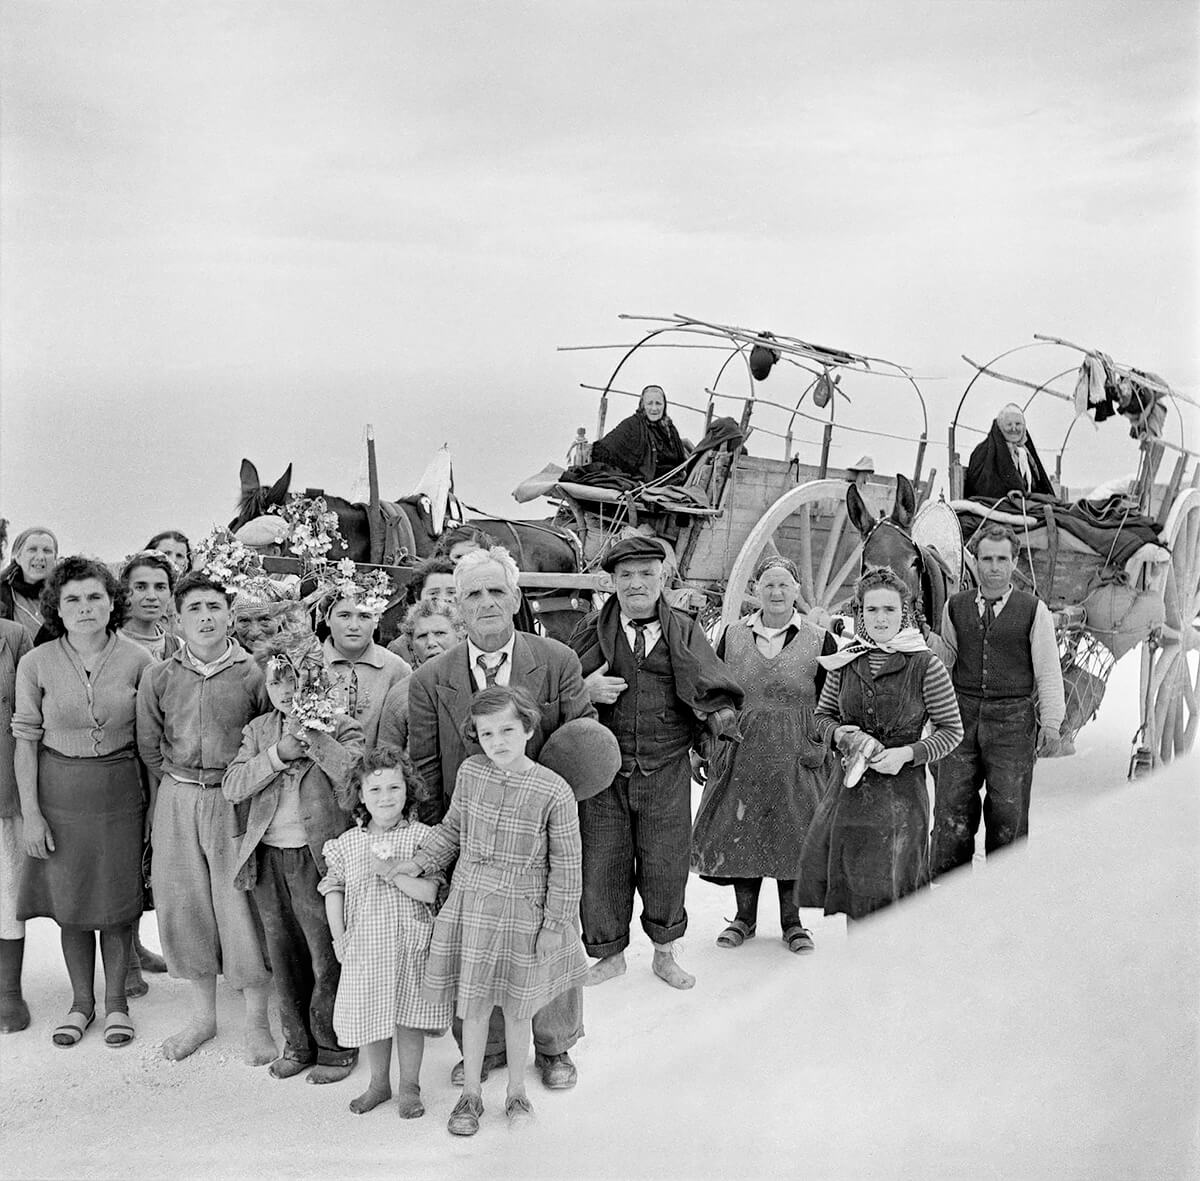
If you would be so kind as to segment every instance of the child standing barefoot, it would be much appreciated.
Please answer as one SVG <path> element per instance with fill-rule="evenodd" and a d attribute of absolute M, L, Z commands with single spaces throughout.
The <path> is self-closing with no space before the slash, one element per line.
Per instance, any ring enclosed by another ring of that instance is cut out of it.
<path fill-rule="evenodd" d="M 391 1098 L 390 1061 L 394 1038 L 399 1069 L 398 1105 L 400 1118 L 416 1118 L 424 1114 L 419 1084 L 425 1032 L 443 1032 L 453 1016 L 450 1002 L 431 1003 L 422 998 L 421 991 L 434 921 L 432 905 L 438 889 L 437 881 L 393 873 L 387 859 L 408 859 L 432 829 L 411 819 L 419 802 L 421 782 L 406 754 L 394 747 L 380 746 L 366 754 L 341 794 L 342 807 L 354 813 L 359 825 L 323 846 L 327 872 L 318 887 L 324 897 L 335 952 L 343 966 L 332 1021 L 342 1045 L 364 1047 L 372 1075 L 367 1091 L 350 1102 L 350 1111 L 362 1115 Z"/>
<path fill-rule="evenodd" d="M 497 1005 L 504 1013 L 509 1079 L 505 1113 L 512 1122 L 533 1115 L 523 1084 L 534 1013 L 569 988 L 581 983 L 588 968 L 577 928 L 583 863 L 575 798 L 565 780 L 529 759 L 524 750 L 540 718 L 538 708 L 525 689 L 495 686 L 475 695 L 464 731 L 485 753 L 470 757 L 461 765 L 449 811 L 411 861 L 394 867 L 396 873 L 438 871 L 459 855 L 449 896 L 437 919 L 425 979 L 425 995 L 431 999 L 456 1001 L 456 1014 L 463 1019 L 464 1091 L 447 1124 L 454 1135 L 474 1135 L 482 1115 L 481 1072 L 491 1011 Z"/>

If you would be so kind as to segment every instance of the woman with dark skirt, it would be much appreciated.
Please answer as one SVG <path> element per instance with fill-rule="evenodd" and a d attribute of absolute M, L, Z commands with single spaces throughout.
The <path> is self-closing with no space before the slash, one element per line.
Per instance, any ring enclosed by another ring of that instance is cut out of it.
<path fill-rule="evenodd" d="M 145 815 L 142 781 L 135 743 L 137 683 L 152 657 L 145 649 L 118 633 L 125 614 L 125 593 L 106 565 L 77 555 L 61 561 L 46 581 L 40 604 L 47 626 L 56 638 L 29 653 L 18 666 L 13 732 L 25 854 L 18 891 L 18 918 L 51 917 L 60 925 L 62 947 L 73 992 L 72 1008 L 52 1036 L 55 1046 L 76 1046 L 95 1019 L 94 975 L 97 931 L 105 973 L 105 1043 L 114 1047 L 127 1045 L 134 1037 L 125 991 L 133 927 L 143 908 L 141 864 Z"/>
<path fill-rule="evenodd" d="M 634 478 L 649 482 L 663 478 L 682 464 L 690 452 L 667 412 L 667 399 L 661 386 L 649 385 L 643 389 L 636 412 L 622 421 L 593 445 L 590 462 L 606 464 L 619 469 Z"/>
<path fill-rule="evenodd" d="M 806 905 L 823 907 L 825 914 L 844 913 L 851 922 L 865 917 L 928 884 L 929 802 L 926 767 L 952 751 L 963 739 L 963 727 L 951 678 L 941 660 L 929 650 L 919 630 L 912 596 L 906 584 L 889 568 L 873 568 L 858 579 L 853 606 L 855 629 L 834 654 L 820 658 L 828 672 L 814 716 L 821 737 L 842 750 L 847 766 L 843 780 L 814 821 L 802 851 L 798 897 Z"/>
<path fill-rule="evenodd" d="M 794 895 L 801 849 L 816 809 L 837 773 L 836 761 L 816 733 L 813 714 L 825 675 L 817 657 L 837 649 L 833 638 L 804 619 L 796 610 L 799 581 L 795 565 L 786 558 L 775 554 L 762 560 L 754 578 L 761 609 L 725 630 L 716 650 L 747 693 L 738 721 L 741 743 L 723 744 L 716 754 L 693 828 L 692 869 L 707 881 L 734 888 L 737 914 L 716 939 L 719 946 L 734 949 L 755 936 L 759 895 L 764 877 L 777 879 L 783 941 L 797 955 L 815 950 L 811 934 L 803 925 Z"/>

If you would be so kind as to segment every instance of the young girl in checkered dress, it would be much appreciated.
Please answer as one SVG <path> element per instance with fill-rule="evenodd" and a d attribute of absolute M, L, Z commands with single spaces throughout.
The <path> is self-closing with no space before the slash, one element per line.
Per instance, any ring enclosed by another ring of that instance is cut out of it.
<path fill-rule="evenodd" d="M 357 826 L 323 846 L 327 871 L 318 888 L 324 896 L 334 947 L 342 969 L 332 1021 L 342 1046 L 365 1048 L 372 1075 L 367 1091 L 350 1102 L 351 1112 L 363 1114 L 391 1098 L 390 1059 L 394 1039 L 399 1068 L 398 1106 L 401 1119 L 424 1115 L 419 1083 L 425 1033 L 443 1033 L 452 1018 L 450 1001 L 430 1002 L 421 995 L 433 926 L 438 880 L 395 873 L 395 859 L 408 860 L 433 830 L 412 819 L 423 787 L 410 758 L 396 747 L 382 746 L 367 752 L 348 783 L 341 805 L 356 815 Z"/>
<path fill-rule="evenodd" d="M 534 1013 L 569 988 L 583 982 L 587 964 L 577 928 L 582 877 L 582 858 L 576 799 L 565 779 L 532 761 L 524 752 L 540 717 L 536 702 L 521 688 L 495 686 L 475 695 L 463 733 L 484 750 L 462 763 L 447 815 L 421 846 L 412 862 L 397 867 L 398 872 L 436 873 L 458 857 L 449 896 L 436 921 L 423 994 L 431 1000 L 453 1001 L 463 1022 L 464 1092 L 448 1123 L 453 1135 L 474 1135 L 482 1115 L 481 1072 L 490 1014 L 497 1004 L 504 1012 L 509 1073 L 506 1115 L 514 1122 L 533 1114 L 523 1085 Z"/>

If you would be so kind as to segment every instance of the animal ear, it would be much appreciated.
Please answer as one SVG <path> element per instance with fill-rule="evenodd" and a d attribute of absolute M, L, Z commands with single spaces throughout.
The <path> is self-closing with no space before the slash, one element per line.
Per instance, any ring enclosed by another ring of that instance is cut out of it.
<path fill-rule="evenodd" d="M 846 504 L 850 521 L 862 536 L 866 538 L 877 522 L 861 495 L 857 486 L 852 484 L 847 488 L 846 499 Z"/>
<path fill-rule="evenodd" d="M 266 499 L 267 505 L 282 504 L 287 496 L 292 476 L 292 464 L 289 464 L 284 473 L 269 490 Z"/>
<path fill-rule="evenodd" d="M 890 516 L 891 520 L 907 532 L 914 518 L 916 504 L 916 496 L 914 487 L 910 480 L 902 474 L 898 474 L 895 500 Z"/>
<path fill-rule="evenodd" d="M 261 485 L 261 481 L 256 467 L 250 460 L 243 458 L 240 469 L 240 475 L 241 489 L 244 497 L 258 492 Z"/>

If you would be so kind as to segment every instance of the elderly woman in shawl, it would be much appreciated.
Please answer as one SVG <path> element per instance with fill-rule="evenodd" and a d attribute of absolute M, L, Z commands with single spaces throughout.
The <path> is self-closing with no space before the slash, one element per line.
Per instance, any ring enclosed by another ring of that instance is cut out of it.
<path fill-rule="evenodd" d="M 663 389 L 657 385 L 647 385 L 642 391 L 637 411 L 621 422 L 593 445 L 591 456 L 592 462 L 610 465 L 643 482 L 649 482 L 663 478 L 683 463 L 691 449 L 681 438 L 667 411 L 667 401 Z"/>
<path fill-rule="evenodd" d="M 927 647 L 918 628 L 912 596 L 906 584 L 888 568 L 872 568 L 857 581 L 854 602 L 855 632 L 835 653 L 817 658 L 827 673 L 814 716 L 816 733 L 842 750 L 847 769 L 842 785 L 827 798 L 810 828 L 802 850 L 798 899 L 801 906 L 823 906 L 826 914 L 841 913 L 857 920 L 924 886 L 928 880 L 928 801 L 925 766 L 945 756 L 962 741 L 963 728 L 951 679 L 944 665 Z M 927 721 L 932 732 L 921 737 Z"/>
<path fill-rule="evenodd" d="M 1027 429 L 1024 413 L 1014 403 L 1002 408 L 994 420 L 986 439 L 972 451 L 964 478 L 964 497 L 996 501 L 1003 499 L 1011 492 L 1054 496 L 1055 492 Z"/>

